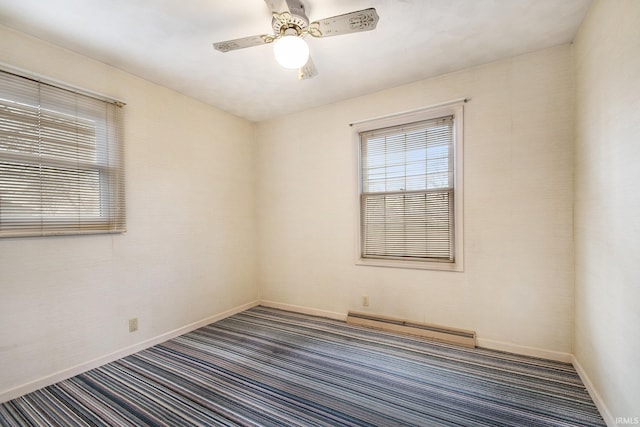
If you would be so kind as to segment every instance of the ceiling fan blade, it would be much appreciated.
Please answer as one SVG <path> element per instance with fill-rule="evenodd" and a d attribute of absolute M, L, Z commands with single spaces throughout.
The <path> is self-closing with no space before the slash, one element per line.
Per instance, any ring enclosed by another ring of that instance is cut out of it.
<path fill-rule="evenodd" d="M 274 35 L 260 35 L 258 36 L 253 36 L 231 40 L 215 43 L 213 45 L 215 49 L 221 52 L 226 52 L 270 43 L 274 41 Z"/>
<path fill-rule="evenodd" d="M 304 18 L 308 24 L 308 19 L 306 15 L 304 6 L 300 0 L 285 0 L 286 6 L 291 15 Z"/>
<path fill-rule="evenodd" d="M 327 37 L 357 32 L 368 31 L 375 29 L 379 19 L 375 8 L 371 8 L 362 10 L 332 17 L 312 22 L 309 27 L 308 33 L 315 37 Z"/>
<path fill-rule="evenodd" d="M 298 76 L 299 80 L 302 80 L 311 78 L 317 75 L 318 71 L 311 57 L 310 56 L 307 62 L 304 66 L 300 68 L 298 72 Z"/>
<path fill-rule="evenodd" d="M 293 15 L 306 17 L 304 6 L 301 0 L 265 0 L 265 2 L 269 8 L 272 14 L 281 14 L 287 12 Z"/>
<path fill-rule="evenodd" d="M 288 7 L 288 6 L 285 1 L 286 0 L 265 0 L 265 2 L 272 14 L 280 14 L 284 12 L 289 12 Z"/>

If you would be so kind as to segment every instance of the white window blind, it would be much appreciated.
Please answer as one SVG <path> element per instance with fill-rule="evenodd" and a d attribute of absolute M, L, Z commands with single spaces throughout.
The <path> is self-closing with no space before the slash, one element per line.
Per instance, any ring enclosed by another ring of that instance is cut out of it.
<path fill-rule="evenodd" d="M 122 130 L 122 108 L 115 104 L 0 70 L 0 237 L 35 236 L 70 234 L 121 232 L 125 230 L 125 211 Z"/>
<path fill-rule="evenodd" d="M 454 206 L 454 115 L 360 133 L 361 173 L 361 257 L 370 258 L 454 262 L 455 211 Z"/>

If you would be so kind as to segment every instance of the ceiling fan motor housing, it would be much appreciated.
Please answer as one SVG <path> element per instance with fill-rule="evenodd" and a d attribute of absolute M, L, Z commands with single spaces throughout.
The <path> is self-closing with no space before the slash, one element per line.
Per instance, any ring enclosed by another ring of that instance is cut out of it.
<path fill-rule="evenodd" d="M 277 13 L 273 13 L 272 26 L 275 36 L 296 35 L 300 36 L 307 32 L 309 27 L 309 21 L 304 10 L 304 5 L 300 2 L 288 1 L 289 7 L 289 12 Z"/>

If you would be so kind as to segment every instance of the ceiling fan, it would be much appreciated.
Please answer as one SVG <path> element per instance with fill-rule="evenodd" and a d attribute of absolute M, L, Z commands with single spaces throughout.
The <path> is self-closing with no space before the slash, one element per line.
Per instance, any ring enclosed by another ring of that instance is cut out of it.
<path fill-rule="evenodd" d="M 221 52 L 226 52 L 266 44 L 274 43 L 274 52 L 279 63 L 286 68 L 298 69 L 298 79 L 306 79 L 316 76 L 318 72 L 309 54 L 309 48 L 303 38 L 308 34 L 316 38 L 320 38 L 372 30 L 376 28 L 379 18 L 374 7 L 310 22 L 306 15 L 304 5 L 301 0 L 264 0 L 272 14 L 272 22 L 273 34 L 259 35 L 219 42 L 213 44 L 214 48 Z"/>

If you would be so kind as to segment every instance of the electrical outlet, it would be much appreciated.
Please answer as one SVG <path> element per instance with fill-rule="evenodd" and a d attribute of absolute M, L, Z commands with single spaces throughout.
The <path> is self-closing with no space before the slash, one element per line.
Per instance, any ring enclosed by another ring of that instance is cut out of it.
<path fill-rule="evenodd" d="M 369 305 L 369 297 L 365 295 L 363 295 L 362 298 L 362 306 L 364 307 L 368 307 Z"/>
<path fill-rule="evenodd" d="M 129 332 L 134 332 L 138 330 L 138 318 L 132 318 L 128 320 L 129 326 Z"/>

